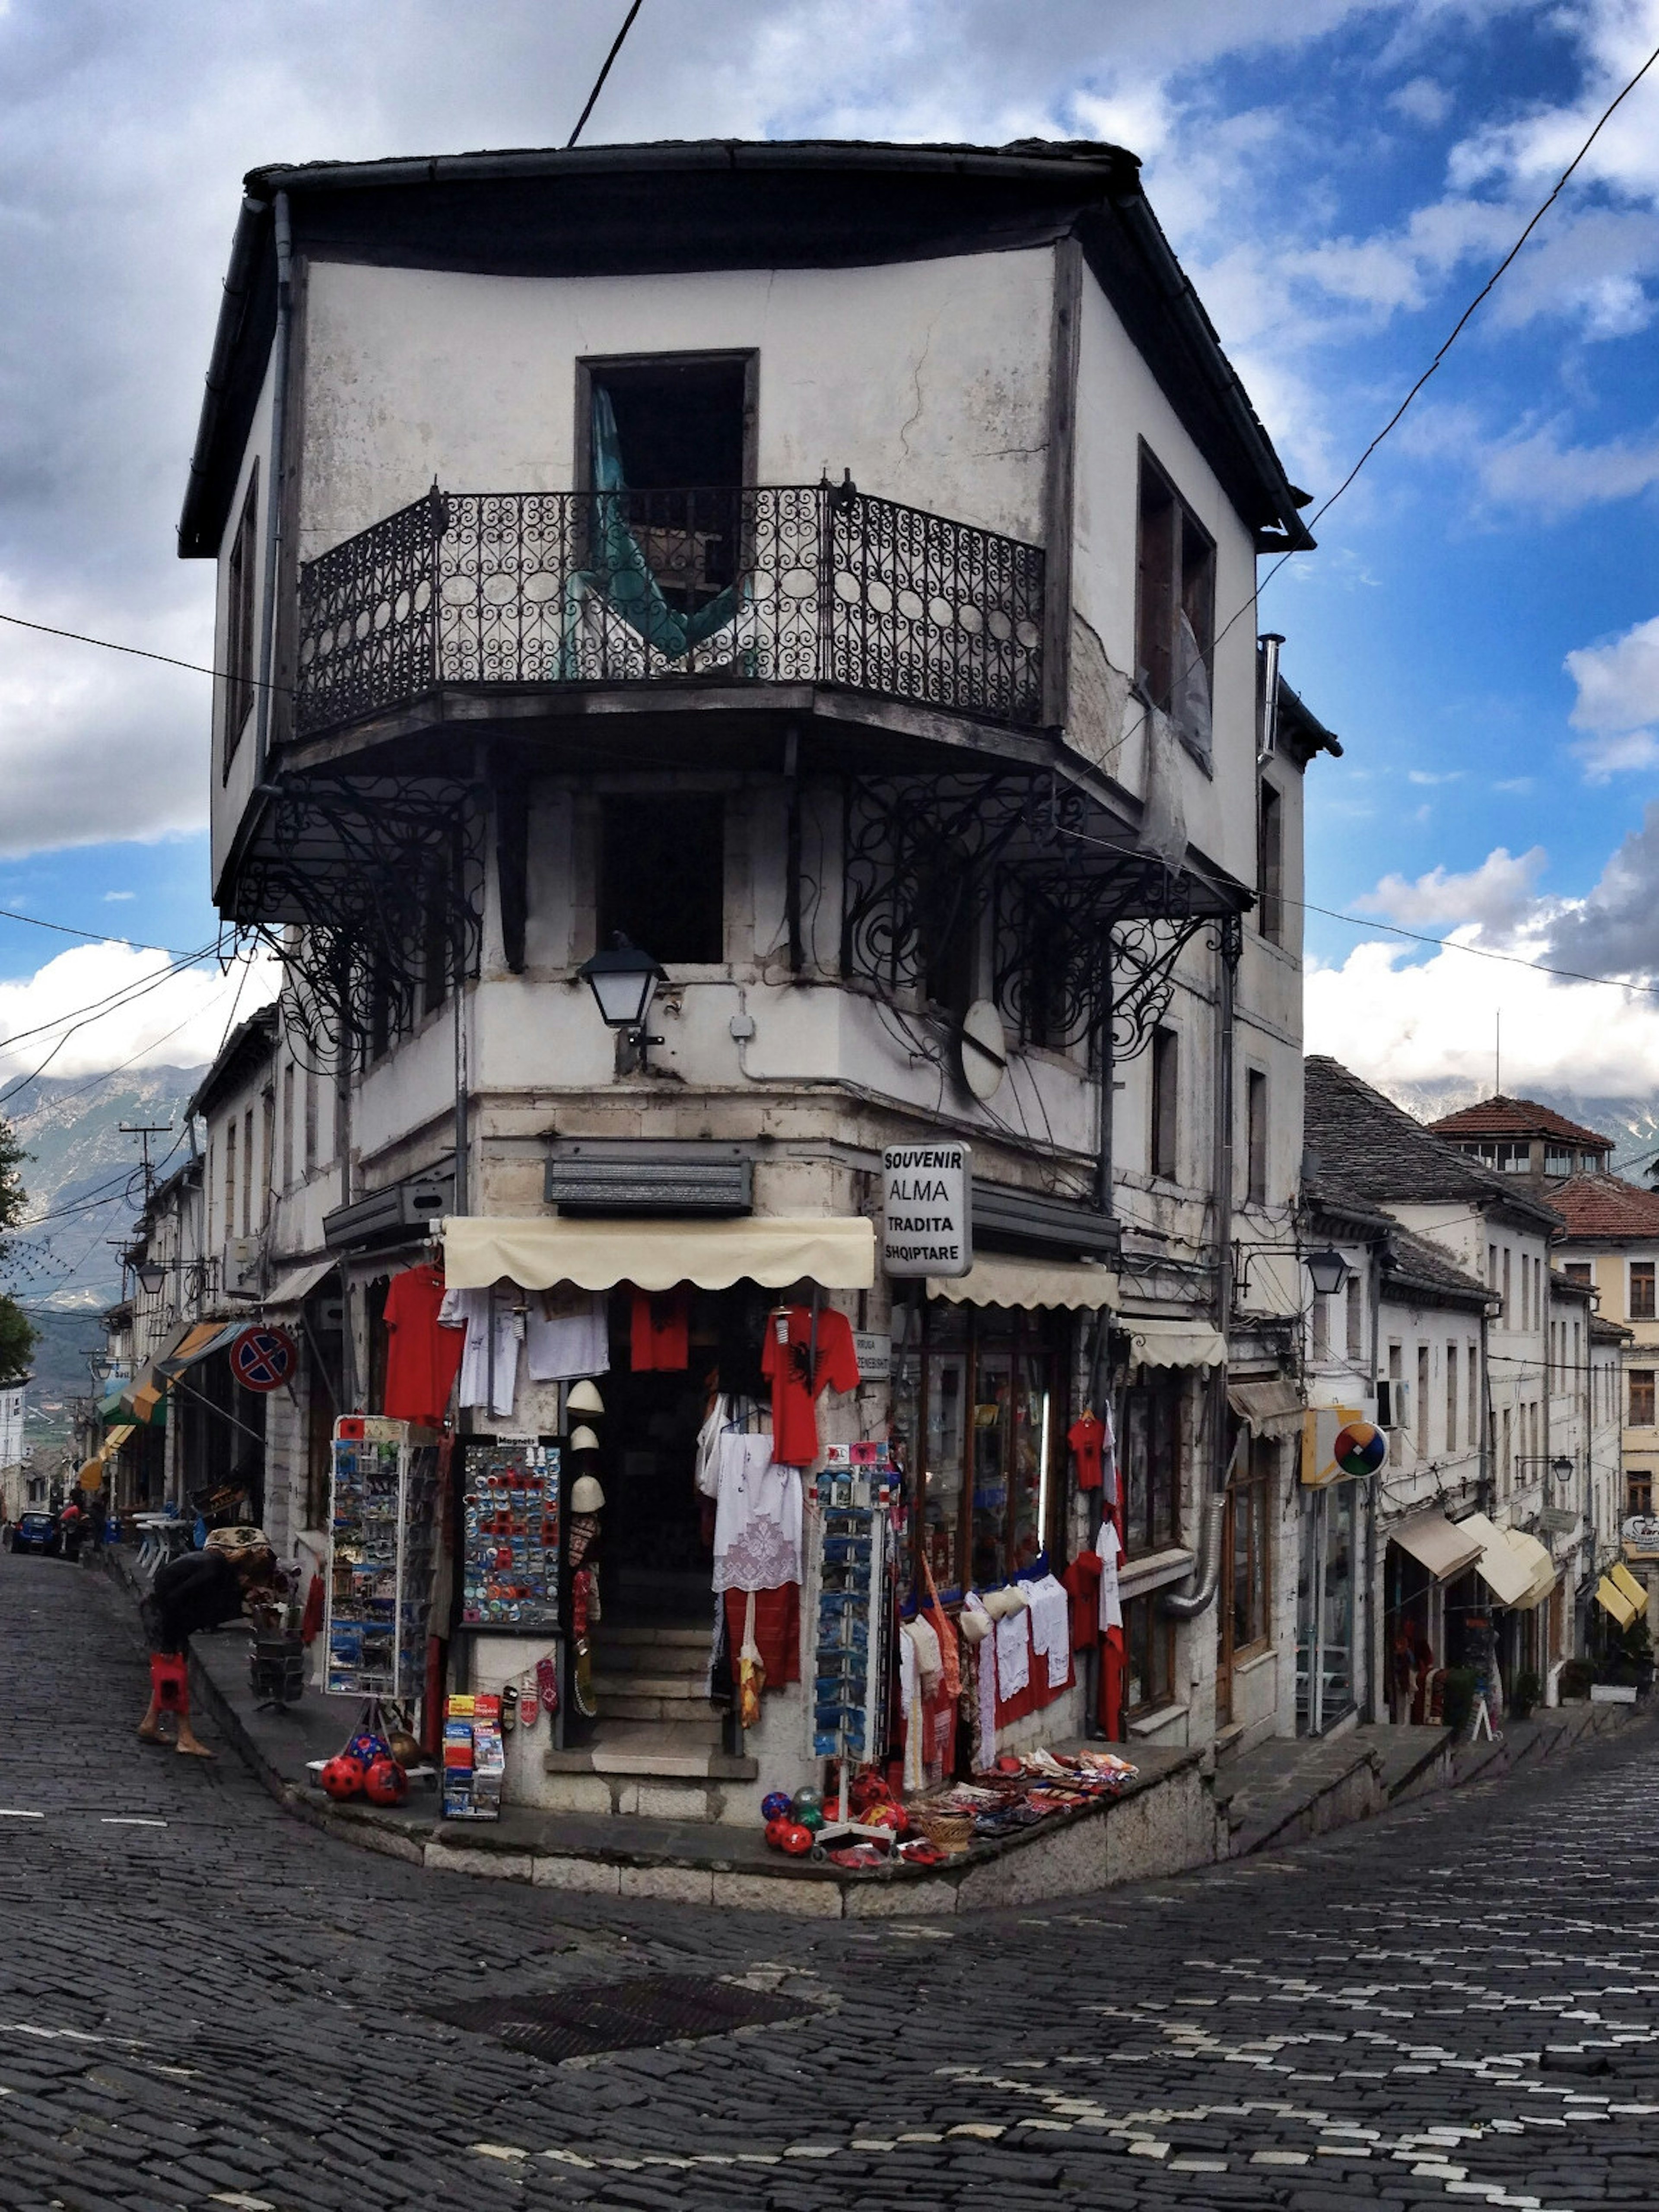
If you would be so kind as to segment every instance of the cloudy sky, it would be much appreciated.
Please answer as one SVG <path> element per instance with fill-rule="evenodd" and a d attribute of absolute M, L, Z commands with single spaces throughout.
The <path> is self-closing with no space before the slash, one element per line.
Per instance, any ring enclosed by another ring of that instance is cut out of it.
<path fill-rule="evenodd" d="M 1659 67 L 1632 98 L 1419 404 L 1263 602 L 1264 623 L 1287 633 L 1286 672 L 1347 748 L 1310 775 L 1310 1040 L 1373 1076 L 1418 1082 L 1486 1074 L 1495 1012 L 1504 1012 L 1505 1083 L 1636 1094 L 1659 1085 L 1659 999 L 1540 977 L 1517 958 L 1600 975 L 1659 976 L 1659 389 L 1653 325 L 1659 283 Z M 1030 135 L 1113 138 L 1143 155 L 1150 192 L 1297 479 L 1323 497 L 1387 416 L 1625 80 L 1659 41 L 1659 0 L 647 0 L 587 136 L 815 135 L 1000 140 Z M 562 142 L 623 9 L 610 0 L 270 0 L 233 10 L 207 0 L 0 0 L 0 611 L 204 659 L 210 651 L 208 573 L 173 558 L 173 536 L 241 173 L 257 162 Z M 212 967 L 167 970 L 212 939 L 204 842 L 207 700 L 203 679 L 0 627 L 0 908 L 151 947 L 86 945 L 0 919 L 0 1069 L 21 1070 L 57 1046 L 52 1072 L 206 1056 L 223 1033 L 229 983 Z M 1494 954 L 1431 951 L 1385 933 L 1386 922 Z M 113 993 L 114 1005 L 69 1036 L 51 1023 Z"/>

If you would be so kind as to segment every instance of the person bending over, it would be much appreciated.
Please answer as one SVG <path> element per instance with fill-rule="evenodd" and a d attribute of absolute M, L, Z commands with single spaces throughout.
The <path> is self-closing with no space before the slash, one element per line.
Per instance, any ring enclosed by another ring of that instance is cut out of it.
<path fill-rule="evenodd" d="M 189 1712 L 188 1639 L 194 1633 L 218 1626 L 242 1613 L 251 1594 L 270 1577 L 276 1561 L 264 1532 L 246 1525 L 210 1531 L 204 1549 L 167 1562 L 156 1571 L 143 1611 L 150 1643 L 151 1697 L 137 1732 L 145 1741 L 164 1743 L 161 1714 L 171 1711 L 176 1721 L 175 1748 L 179 1753 L 204 1758 L 214 1755 L 195 1734 Z"/>

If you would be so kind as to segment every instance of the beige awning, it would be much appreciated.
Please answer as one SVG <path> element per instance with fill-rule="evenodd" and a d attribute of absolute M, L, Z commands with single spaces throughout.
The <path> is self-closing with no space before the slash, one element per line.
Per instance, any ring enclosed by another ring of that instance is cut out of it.
<path fill-rule="evenodd" d="M 1131 1337 L 1130 1364 L 1173 1368 L 1206 1368 L 1226 1364 L 1227 1349 L 1224 1335 L 1208 1323 L 1160 1317 L 1125 1316 L 1122 1323 Z"/>
<path fill-rule="evenodd" d="M 999 1253 L 976 1253 L 969 1273 L 957 1278 L 927 1278 L 927 1294 L 957 1303 L 1020 1310 L 1114 1308 L 1117 1301 L 1119 1279 L 1115 1272 L 1100 1265 L 1080 1261 L 1047 1261 Z"/>
<path fill-rule="evenodd" d="M 125 1443 L 134 1434 L 134 1425 L 131 1424 L 122 1424 L 112 1427 L 106 1432 L 99 1455 L 101 1459 Z"/>
<path fill-rule="evenodd" d="M 260 1309 L 265 1312 L 278 1308 L 298 1307 L 323 1279 L 336 1269 L 337 1261 L 331 1256 L 293 1268 L 278 1278 L 259 1302 Z"/>
<path fill-rule="evenodd" d="M 1455 1524 L 1460 1532 L 1479 1541 L 1481 1549 L 1475 1568 L 1499 1605 L 1519 1610 L 1529 1609 L 1547 1595 L 1556 1579 L 1556 1569 L 1543 1545 L 1522 1532 L 1499 1528 L 1486 1516 L 1476 1512 Z"/>
<path fill-rule="evenodd" d="M 1612 1617 L 1621 1629 L 1628 1627 L 1637 1617 L 1639 1609 L 1609 1576 L 1604 1575 L 1596 1584 L 1594 1594 L 1596 1601 Z"/>
<path fill-rule="evenodd" d="M 807 1279 L 830 1289 L 869 1289 L 876 1278 L 873 1223 L 865 1218 L 746 1218 L 731 1220 L 471 1217 L 446 1217 L 441 1224 L 447 1285 L 454 1289 L 485 1288 L 502 1279 L 530 1290 L 565 1283 L 602 1291 L 625 1280 L 647 1290 L 665 1290 L 682 1281 L 715 1290 L 746 1279 L 775 1289 Z"/>
<path fill-rule="evenodd" d="M 1609 1577 L 1638 1611 L 1645 1611 L 1648 1604 L 1649 1594 L 1646 1585 L 1621 1562 L 1617 1562 L 1609 1570 Z"/>
<path fill-rule="evenodd" d="M 1482 1547 L 1480 1540 L 1468 1532 L 1468 1524 L 1455 1524 L 1437 1510 L 1420 1514 L 1388 1531 L 1388 1539 L 1416 1559 L 1437 1581 L 1446 1581 L 1461 1573 L 1480 1557 Z"/>
<path fill-rule="evenodd" d="M 1285 1377 L 1229 1384 L 1228 1401 L 1232 1412 L 1260 1438 L 1283 1438 L 1300 1433 L 1304 1409 L 1297 1385 Z"/>

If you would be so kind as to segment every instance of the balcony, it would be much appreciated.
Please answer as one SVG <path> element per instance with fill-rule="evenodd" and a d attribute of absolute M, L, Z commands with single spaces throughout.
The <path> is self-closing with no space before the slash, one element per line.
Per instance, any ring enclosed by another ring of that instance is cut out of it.
<path fill-rule="evenodd" d="M 997 533 L 830 484 L 678 490 L 428 495 L 301 567 L 295 734 L 304 738 L 398 708 L 449 687 L 518 687 L 552 693 L 579 687 L 823 686 L 1030 729 L 1042 722 L 1043 550 Z"/>

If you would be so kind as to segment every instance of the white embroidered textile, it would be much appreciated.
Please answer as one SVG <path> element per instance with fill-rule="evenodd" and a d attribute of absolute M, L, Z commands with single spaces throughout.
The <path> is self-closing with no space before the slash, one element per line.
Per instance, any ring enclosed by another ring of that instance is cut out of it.
<path fill-rule="evenodd" d="M 714 1589 L 763 1591 L 802 1580 L 803 1492 L 800 1469 L 773 1462 L 771 1437 L 722 1429 L 714 1443 L 710 1467 L 716 1500 Z"/>
<path fill-rule="evenodd" d="M 560 1285 L 530 1295 L 526 1323 L 526 1358 L 530 1380 L 540 1382 L 575 1380 L 602 1375 L 609 1370 L 610 1358 L 606 1295 L 569 1285 Z"/>
<path fill-rule="evenodd" d="M 1052 1690 L 1064 1687 L 1071 1668 L 1068 1599 L 1063 1587 L 1051 1573 L 1031 1582 L 1021 1583 L 1030 1600 L 1031 1643 L 1034 1654 L 1046 1664 L 1047 1686 Z"/>

